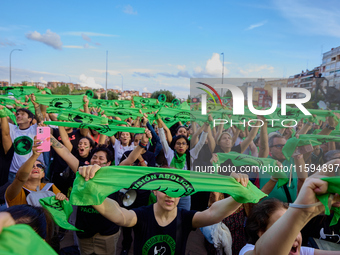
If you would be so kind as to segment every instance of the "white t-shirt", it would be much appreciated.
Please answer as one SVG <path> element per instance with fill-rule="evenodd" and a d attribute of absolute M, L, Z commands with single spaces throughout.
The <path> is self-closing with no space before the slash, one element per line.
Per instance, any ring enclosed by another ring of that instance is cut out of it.
<path fill-rule="evenodd" d="M 14 153 L 10 168 L 10 172 L 12 172 L 16 173 L 22 165 L 24 163 L 32 156 L 32 147 L 34 143 L 34 136 L 36 136 L 37 132 L 37 124 L 35 124 L 26 129 L 22 130 L 17 126 L 10 123 L 9 124 L 10 131 L 10 135 L 14 148 Z M 41 154 L 38 159 L 42 161 L 43 163 L 43 154 Z"/>
<path fill-rule="evenodd" d="M 307 247 L 303 247 L 303 245 L 300 250 L 300 255 L 314 255 L 314 248 Z M 239 253 L 239 255 L 244 255 L 245 253 L 249 251 L 254 250 L 255 246 L 255 245 L 250 244 L 246 244 L 241 250 Z M 273 254 L 275 254 L 275 251 L 273 251 Z"/>
<path fill-rule="evenodd" d="M 134 150 L 135 147 L 133 143 L 129 146 L 122 146 L 121 142 L 117 139 L 116 138 L 114 146 L 113 147 L 115 151 L 115 165 L 118 166 L 122 157 L 122 156 L 126 150 L 127 151 Z"/>

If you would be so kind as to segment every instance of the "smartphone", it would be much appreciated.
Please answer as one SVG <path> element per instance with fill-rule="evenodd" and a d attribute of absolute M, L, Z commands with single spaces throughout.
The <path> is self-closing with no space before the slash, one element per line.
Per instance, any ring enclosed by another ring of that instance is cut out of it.
<path fill-rule="evenodd" d="M 310 152 L 312 152 L 314 150 L 312 145 L 310 144 L 302 146 L 300 146 L 296 147 L 296 149 L 293 154 L 292 157 L 293 155 L 293 157 L 298 155 L 303 154 Z"/>
<path fill-rule="evenodd" d="M 40 139 L 42 143 L 39 147 L 38 145 L 38 149 L 41 149 L 41 152 L 46 152 L 50 151 L 51 146 L 50 145 L 50 127 L 37 127 L 37 138 L 39 141 Z"/>

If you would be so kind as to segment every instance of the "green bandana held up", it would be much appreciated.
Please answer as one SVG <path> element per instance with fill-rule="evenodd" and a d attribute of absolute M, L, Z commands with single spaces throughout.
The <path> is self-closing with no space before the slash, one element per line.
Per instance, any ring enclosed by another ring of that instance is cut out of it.
<path fill-rule="evenodd" d="M 318 196 L 317 197 L 321 203 L 325 206 L 325 213 L 326 215 L 330 215 L 330 210 L 332 210 L 334 211 L 334 215 L 331 222 L 330 226 L 335 225 L 337 224 L 339 219 L 340 219 L 340 208 L 334 208 L 336 207 L 329 208 L 328 203 L 329 198 L 330 194 L 340 194 L 340 176 L 337 176 L 333 177 L 329 177 L 321 178 L 321 180 L 328 182 L 328 189 L 327 191 L 328 193 Z M 336 170 L 339 171 L 339 169 Z"/>
<path fill-rule="evenodd" d="M 248 187 L 244 187 L 233 178 L 231 177 L 190 171 L 177 169 L 168 169 L 153 167 L 127 166 L 111 166 L 101 168 L 91 180 L 87 181 L 77 172 L 70 199 L 71 204 L 76 205 L 98 205 L 102 203 L 107 196 L 123 188 L 129 189 L 156 190 L 163 192 L 172 197 L 177 197 L 188 196 L 201 191 L 213 191 L 230 194 L 238 203 L 256 203 L 266 195 L 249 181 Z"/>
<path fill-rule="evenodd" d="M 92 124 L 107 125 L 108 123 L 108 119 L 103 117 L 98 116 L 78 111 L 66 110 L 64 110 L 60 112 L 58 116 L 58 120 L 64 120 L 74 122 L 84 123 L 88 124 Z"/>
<path fill-rule="evenodd" d="M 106 136 L 111 136 L 115 135 L 119 131 L 123 132 L 138 133 L 144 133 L 146 129 L 142 128 L 129 127 L 110 125 L 98 125 L 81 123 L 73 122 L 69 122 L 49 121 L 45 121 L 44 124 L 49 125 L 62 126 L 66 127 L 79 128 L 89 128 L 101 134 L 108 135 Z"/>
<path fill-rule="evenodd" d="M 73 231 L 83 231 L 78 229 L 69 223 L 68 220 L 73 211 L 72 205 L 71 205 L 69 201 L 65 200 L 62 201 L 55 199 L 55 195 L 51 197 L 47 197 L 39 200 L 40 204 L 51 213 L 53 219 L 57 225 L 65 229 Z"/>
<path fill-rule="evenodd" d="M 37 103 L 51 107 L 53 107 L 63 109 L 78 109 L 82 107 L 83 107 L 84 102 L 83 101 L 83 95 L 35 95 Z"/>
<path fill-rule="evenodd" d="M 22 86 L 20 87 L 6 87 L 5 90 L 6 94 L 12 93 L 16 98 L 22 96 L 29 95 L 33 93 L 38 93 L 39 91 L 39 89 L 33 86 Z"/>
<path fill-rule="evenodd" d="M 4 117 L 8 117 L 12 120 L 15 125 L 17 125 L 16 118 L 16 117 L 9 109 L 5 107 L 5 109 L 4 107 L 1 111 L 0 109 L 0 118 Z"/>
<path fill-rule="evenodd" d="M 219 166 L 227 160 L 230 159 L 233 165 L 236 166 L 257 166 L 261 169 L 259 170 L 265 172 L 272 176 L 273 176 L 278 179 L 278 188 L 279 188 L 288 182 L 288 179 L 285 173 L 280 171 L 275 171 L 273 170 L 278 169 L 278 166 L 276 160 L 268 158 L 260 158 L 256 157 L 231 151 L 232 152 L 226 153 L 216 153 L 218 158 L 218 162 L 214 164 L 215 170 L 216 173 L 217 171 Z"/>
<path fill-rule="evenodd" d="M 177 169 L 183 169 L 185 167 L 186 159 L 186 154 L 181 155 L 181 156 L 175 152 L 175 155 L 172 160 L 170 164 L 171 167 L 175 167 Z"/>
<path fill-rule="evenodd" d="M 7 255 L 11 254 L 12 255 L 26 255 L 39 254 L 58 255 L 30 226 L 23 224 L 18 224 L 7 227 L 3 229 L 0 235 L 0 254 Z"/>

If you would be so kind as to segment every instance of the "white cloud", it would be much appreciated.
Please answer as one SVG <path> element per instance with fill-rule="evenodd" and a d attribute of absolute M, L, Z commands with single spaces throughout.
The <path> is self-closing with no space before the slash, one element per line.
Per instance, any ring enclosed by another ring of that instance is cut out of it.
<path fill-rule="evenodd" d="M 103 88 L 102 85 L 96 83 L 93 77 L 88 77 L 84 74 L 81 74 L 79 77 L 80 82 L 81 86 L 86 86 L 96 89 Z"/>
<path fill-rule="evenodd" d="M 144 87 L 143 90 L 144 92 L 148 92 L 148 91 L 147 87 Z"/>
<path fill-rule="evenodd" d="M 123 11 L 125 13 L 132 15 L 136 15 L 137 13 L 137 11 L 134 11 L 132 6 L 131 5 L 127 5 L 127 7 L 126 5 Z"/>
<path fill-rule="evenodd" d="M 320 35 L 336 37 L 340 37 L 340 25 L 339 14 L 340 16 L 339 7 L 339 1 L 324 1 L 322 2 L 313 0 L 309 1 L 303 0 L 273 0 L 274 4 L 284 17 L 290 21 L 298 31 L 300 33 L 311 35 Z"/>
<path fill-rule="evenodd" d="M 47 84 L 47 80 L 46 82 L 43 77 L 40 77 L 39 80 L 41 83 Z"/>
<path fill-rule="evenodd" d="M 55 49 L 61 50 L 62 48 L 62 42 L 59 35 L 58 34 L 51 31 L 48 28 L 45 34 L 40 34 L 40 33 L 36 31 L 32 32 L 26 34 L 26 38 L 30 39 L 31 40 L 38 41 L 43 43 L 54 48 Z"/>
<path fill-rule="evenodd" d="M 245 69 L 239 69 L 239 73 L 243 76 L 248 76 L 250 75 L 254 77 L 259 77 L 264 76 L 263 73 L 263 72 L 261 74 L 257 74 L 262 71 L 265 71 L 264 73 L 266 74 L 271 73 L 274 71 L 274 67 L 266 65 L 259 65 L 253 64 L 255 65 L 247 65 L 249 66 Z"/>
<path fill-rule="evenodd" d="M 181 70 L 185 70 L 186 68 L 186 66 L 184 65 L 177 65 L 177 69 Z"/>
<path fill-rule="evenodd" d="M 83 39 L 89 42 L 91 42 L 91 38 L 85 34 L 83 33 L 82 32 L 81 36 Z"/>
<path fill-rule="evenodd" d="M 246 30 L 251 30 L 255 28 L 260 27 L 267 23 L 267 20 L 254 24 L 250 25 Z"/>
<path fill-rule="evenodd" d="M 196 67 L 194 70 L 194 77 L 199 77 L 203 78 L 206 77 L 210 78 L 215 77 L 221 77 L 222 73 L 222 62 L 220 58 L 220 54 L 216 53 L 213 53 L 212 57 L 209 59 L 207 61 L 205 68 L 203 69 L 200 67 Z M 224 75 L 226 75 L 230 72 L 229 71 L 224 65 Z"/>
<path fill-rule="evenodd" d="M 89 48 L 89 44 L 86 43 L 83 47 L 85 48 Z"/>

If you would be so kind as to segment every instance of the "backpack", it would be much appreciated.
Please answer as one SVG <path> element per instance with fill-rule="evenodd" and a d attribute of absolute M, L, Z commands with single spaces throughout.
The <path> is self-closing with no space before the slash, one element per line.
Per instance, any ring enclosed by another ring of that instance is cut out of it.
<path fill-rule="evenodd" d="M 53 183 L 48 183 L 41 189 L 41 191 L 39 186 L 37 187 L 37 191 L 32 191 L 27 189 L 23 187 L 24 190 L 26 194 L 26 198 L 27 204 L 34 206 L 41 207 L 41 205 L 39 201 L 41 199 L 47 197 L 55 196 L 55 194 L 51 191 L 48 190 L 52 187 Z"/>

